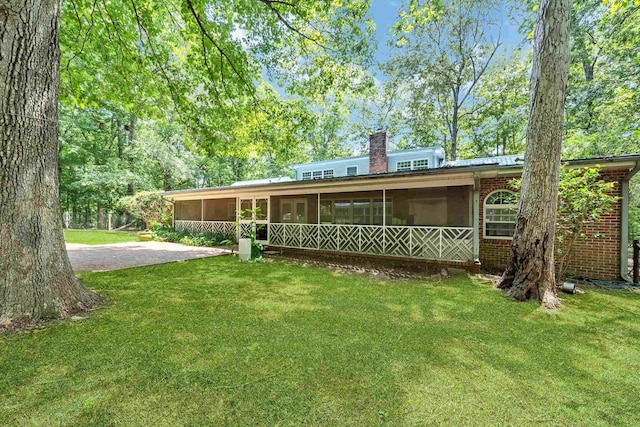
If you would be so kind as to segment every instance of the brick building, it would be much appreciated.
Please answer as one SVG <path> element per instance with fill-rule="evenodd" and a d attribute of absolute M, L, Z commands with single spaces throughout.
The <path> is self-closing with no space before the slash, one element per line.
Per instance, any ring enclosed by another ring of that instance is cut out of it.
<path fill-rule="evenodd" d="M 295 179 L 284 177 L 235 183 L 230 186 L 165 192 L 163 196 L 174 203 L 174 225 L 178 230 L 221 233 L 233 238 L 245 238 L 256 223 L 265 225 L 256 229 L 259 240 L 272 247 L 328 253 L 338 253 L 428 264 L 453 264 L 476 270 L 481 266 L 494 269 L 503 268 L 508 258 L 515 217 L 514 193 L 509 181 L 521 175 L 524 156 L 502 156 L 446 162 L 441 147 L 387 152 L 388 137 L 383 130 L 370 136 L 370 155 L 294 165 Z M 577 243 L 567 270 L 570 274 L 606 279 L 626 279 L 629 179 L 637 172 L 640 155 L 620 156 L 566 161 L 567 167 L 601 166 L 603 179 L 614 182 L 613 194 L 619 198 L 609 213 L 586 227 L 587 238 Z M 238 216 L 241 211 L 259 207 L 261 214 Z"/>

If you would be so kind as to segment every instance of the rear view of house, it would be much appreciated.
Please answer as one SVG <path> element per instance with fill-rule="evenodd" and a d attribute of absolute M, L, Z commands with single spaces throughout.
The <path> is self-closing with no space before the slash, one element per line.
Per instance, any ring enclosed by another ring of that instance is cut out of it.
<path fill-rule="evenodd" d="M 436 147 L 389 152 L 387 133 L 380 131 L 370 136 L 369 155 L 294 165 L 295 179 L 283 178 L 238 182 L 226 187 L 171 191 L 161 194 L 174 203 L 174 225 L 177 230 L 205 232 L 220 231 L 231 237 L 246 237 L 253 223 L 265 224 L 257 230 L 259 240 L 271 247 L 321 252 L 345 253 L 448 265 L 453 264 L 471 269 L 480 267 L 503 268 L 508 258 L 509 247 L 515 224 L 515 197 L 509 181 L 520 176 L 525 159 L 521 156 L 503 156 L 445 162 L 443 149 Z M 568 270 L 572 274 L 607 279 L 626 278 L 628 211 L 628 180 L 635 174 L 640 155 L 572 160 L 565 162 L 571 167 L 601 165 L 603 178 L 615 183 L 613 192 L 620 198 L 609 214 L 587 228 L 588 239 L 578 244 Z M 237 212 L 257 207 L 263 215 L 237 217 Z"/>

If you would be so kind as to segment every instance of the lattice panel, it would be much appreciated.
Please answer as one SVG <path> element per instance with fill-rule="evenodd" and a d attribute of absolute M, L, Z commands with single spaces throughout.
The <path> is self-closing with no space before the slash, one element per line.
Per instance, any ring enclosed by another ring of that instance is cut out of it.
<path fill-rule="evenodd" d="M 339 227 L 339 250 L 347 252 L 359 252 L 360 244 L 360 228 L 361 227 L 357 226 L 344 225 Z"/>
<path fill-rule="evenodd" d="M 240 238 L 249 238 L 251 237 L 252 225 L 251 223 L 241 223 L 240 226 Z"/>
<path fill-rule="evenodd" d="M 301 224 L 284 224 L 284 246 L 299 248 L 301 247 Z"/>
<path fill-rule="evenodd" d="M 363 253 L 437 260 L 467 261 L 472 259 L 473 249 L 473 230 L 469 228 L 426 227 L 418 226 L 413 227 L 405 226 L 372 226 L 313 224 L 292 224 L 274 223 L 269 225 L 269 240 L 271 245 L 307 249 L 315 249 L 356 253 Z"/>
<path fill-rule="evenodd" d="M 441 259 L 460 261 L 471 261 L 473 258 L 473 230 L 464 228 L 442 228 L 442 250 Z"/>
<path fill-rule="evenodd" d="M 437 260 L 440 259 L 440 252 L 441 228 L 413 227 L 411 230 L 411 234 L 412 256 L 425 259 Z"/>
<path fill-rule="evenodd" d="M 384 254 L 384 231 L 382 227 L 361 227 L 361 243 L 360 248 L 362 253 L 377 254 Z"/>
<path fill-rule="evenodd" d="M 318 226 L 314 224 L 301 224 L 301 247 L 309 249 L 318 249 Z"/>
<path fill-rule="evenodd" d="M 319 248 L 323 250 L 338 250 L 338 227 L 331 225 L 319 225 Z"/>
<path fill-rule="evenodd" d="M 276 246 L 284 246 L 284 224 L 274 223 L 268 225 L 269 229 L 268 231 L 269 239 L 269 244 Z"/>
<path fill-rule="evenodd" d="M 410 227 L 386 227 L 385 238 L 385 253 L 390 255 L 403 256 L 410 256 Z"/>

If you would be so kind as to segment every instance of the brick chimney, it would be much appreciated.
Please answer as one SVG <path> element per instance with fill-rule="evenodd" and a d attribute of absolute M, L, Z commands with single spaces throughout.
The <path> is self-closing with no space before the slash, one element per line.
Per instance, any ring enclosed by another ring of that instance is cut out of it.
<path fill-rule="evenodd" d="M 372 174 L 384 173 L 388 171 L 387 151 L 388 141 L 388 137 L 386 131 L 380 130 L 369 136 L 369 173 Z"/>

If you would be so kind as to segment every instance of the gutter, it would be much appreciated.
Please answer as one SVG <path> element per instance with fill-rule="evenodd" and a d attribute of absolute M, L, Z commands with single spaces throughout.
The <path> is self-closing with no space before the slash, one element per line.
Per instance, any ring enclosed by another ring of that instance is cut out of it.
<path fill-rule="evenodd" d="M 626 174 L 621 182 L 622 201 L 621 212 L 621 231 L 620 266 L 620 275 L 623 280 L 630 283 L 634 281 L 632 279 L 628 274 L 628 265 L 629 221 L 629 181 L 640 169 L 640 161 L 636 161 L 635 167 Z"/>

